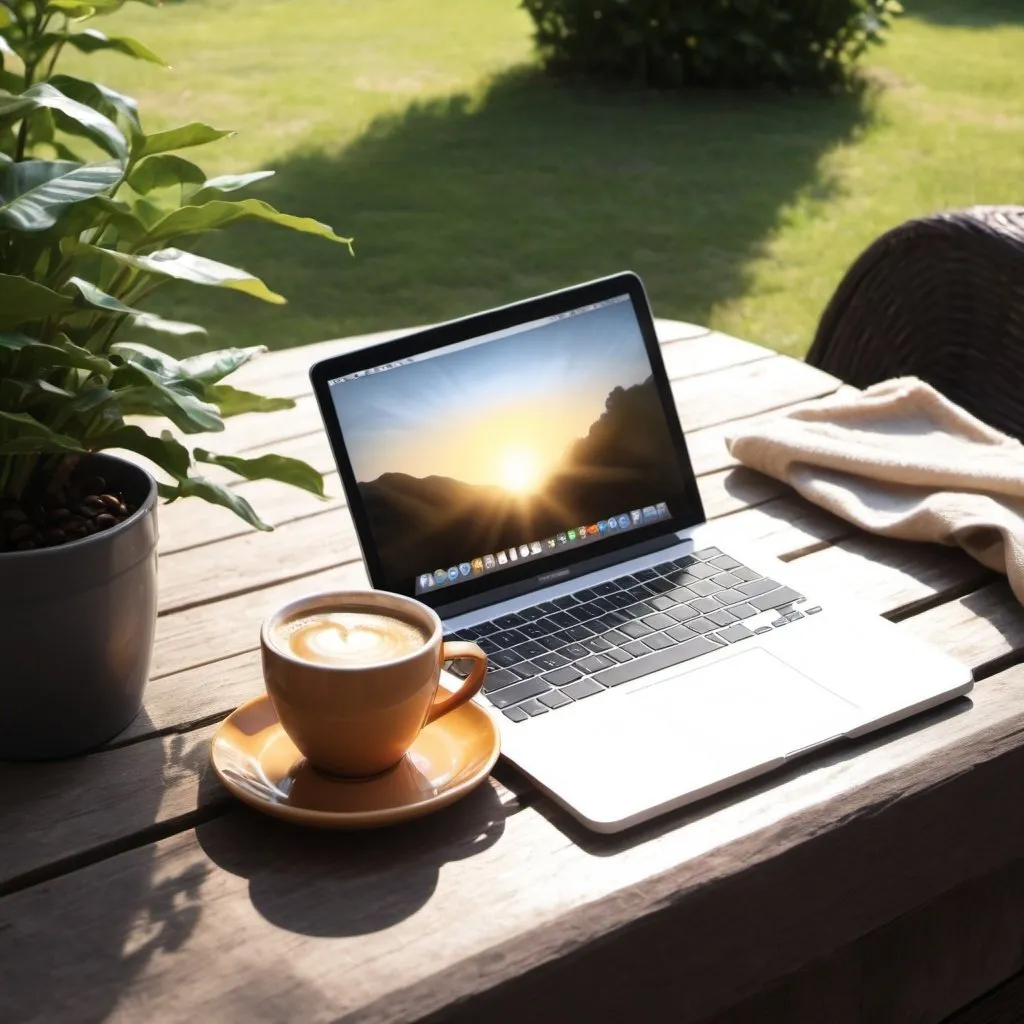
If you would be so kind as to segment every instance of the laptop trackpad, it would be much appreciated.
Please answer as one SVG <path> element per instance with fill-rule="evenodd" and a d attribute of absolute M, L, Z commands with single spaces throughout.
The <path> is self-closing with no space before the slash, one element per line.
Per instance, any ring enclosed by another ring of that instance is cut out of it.
<path fill-rule="evenodd" d="M 758 648 L 737 652 L 710 665 L 643 686 L 606 705 L 599 694 L 580 707 L 581 714 L 559 720 L 557 713 L 536 719 L 536 741 L 524 756 L 514 755 L 523 768 L 592 823 L 625 821 L 651 808 L 669 806 L 681 797 L 711 792 L 780 764 L 787 756 L 845 733 L 861 719 L 859 710 L 766 650 Z M 545 736 L 543 731 L 571 725 L 569 732 Z"/>
<path fill-rule="evenodd" d="M 784 756 L 843 733 L 858 718 L 856 706 L 838 696 L 762 648 L 754 648 L 723 659 L 703 668 L 641 688 L 630 694 L 630 710 L 639 712 L 638 717 L 679 751 L 688 751 L 694 758 L 724 768 L 724 762 L 740 761 L 748 765 L 764 758 Z"/>

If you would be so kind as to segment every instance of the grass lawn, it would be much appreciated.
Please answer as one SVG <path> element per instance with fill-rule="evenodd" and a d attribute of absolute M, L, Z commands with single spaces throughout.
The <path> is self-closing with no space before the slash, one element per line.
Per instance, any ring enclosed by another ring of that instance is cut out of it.
<path fill-rule="evenodd" d="M 1018 0 L 911 0 L 887 47 L 870 54 L 865 68 L 872 86 L 863 98 L 699 93 L 671 96 L 605 92 L 544 82 L 533 68 L 529 20 L 514 0 L 181 0 L 155 10 L 132 3 L 100 27 L 142 38 L 175 67 L 169 71 L 114 56 L 67 59 L 66 71 L 89 74 L 139 97 L 150 130 L 195 119 L 238 130 L 238 136 L 193 153 L 211 174 L 272 167 L 278 174 L 251 192 L 287 211 L 312 216 L 355 238 L 356 252 L 284 231 L 246 226 L 209 240 L 202 251 L 257 273 L 291 300 L 285 308 L 196 288 L 163 294 L 159 307 L 212 328 L 209 344 L 264 344 L 277 348 L 348 334 L 447 318 L 628 267 L 643 275 L 657 315 L 702 322 L 794 354 L 805 351 L 823 307 L 851 260 L 877 235 L 906 218 L 951 206 L 1022 201 L 1024 191 L 1024 8 Z"/>

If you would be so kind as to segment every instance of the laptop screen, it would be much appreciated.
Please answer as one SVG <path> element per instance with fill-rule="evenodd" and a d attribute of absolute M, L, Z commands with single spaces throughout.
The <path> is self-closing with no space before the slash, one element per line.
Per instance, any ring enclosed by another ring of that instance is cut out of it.
<path fill-rule="evenodd" d="M 630 295 L 621 295 L 330 379 L 328 387 L 383 577 L 393 589 L 417 595 L 436 594 L 488 576 L 499 577 L 519 567 L 585 548 L 596 549 L 621 535 L 651 533 L 683 510 L 673 507 L 687 487 Z"/>

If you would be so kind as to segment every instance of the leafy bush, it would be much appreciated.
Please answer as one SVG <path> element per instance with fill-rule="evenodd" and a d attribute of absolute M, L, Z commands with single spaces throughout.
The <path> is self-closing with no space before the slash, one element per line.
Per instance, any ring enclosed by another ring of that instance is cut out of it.
<path fill-rule="evenodd" d="M 177 247 L 206 232 L 246 220 L 261 220 L 349 245 L 323 223 L 284 214 L 258 199 L 235 199 L 232 194 L 273 172 L 265 171 L 208 178 L 198 165 L 174 152 L 212 142 L 232 133 L 199 123 L 147 134 L 134 100 L 95 82 L 54 72 L 59 56 L 68 47 L 87 53 L 109 49 L 137 59 L 163 63 L 150 49 L 134 39 L 106 35 L 91 26 L 92 18 L 119 9 L 126 0 L 0 0 L 0 507 L 58 491 L 83 453 L 117 448 L 142 454 L 168 476 L 158 487 L 166 499 L 195 495 L 228 507 L 256 527 L 266 528 L 249 504 L 233 490 L 195 473 L 199 464 L 216 464 L 248 479 L 276 479 L 323 495 L 322 476 L 302 461 L 271 455 L 253 459 L 217 455 L 205 448 L 185 446 L 179 438 L 223 430 L 225 416 L 290 407 L 292 400 L 267 398 L 223 384 L 223 378 L 264 350 L 257 348 L 231 349 L 177 361 L 138 340 L 149 332 L 179 335 L 204 332 L 201 326 L 168 320 L 139 307 L 161 285 L 172 280 L 236 290 L 270 303 L 285 301 L 252 275 Z M 159 416 L 177 428 L 177 438 L 166 430 L 156 434 L 124 419 L 132 415 Z"/>
<path fill-rule="evenodd" d="M 830 85 L 843 77 L 852 63 L 871 45 L 879 42 L 902 6 L 895 0 L 522 0 L 522 5 L 534 19 L 537 45 L 549 69 L 664 88 L 695 85 L 737 87 L 776 85 L 785 87 Z"/>

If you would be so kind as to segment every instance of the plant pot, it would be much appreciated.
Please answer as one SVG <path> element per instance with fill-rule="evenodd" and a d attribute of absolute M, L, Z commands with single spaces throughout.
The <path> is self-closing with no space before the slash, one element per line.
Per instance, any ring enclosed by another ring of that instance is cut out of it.
<path fill-rule="evenodd" d="M 157 558 L 156 483 L 147 471 L 113 456 L 91 455 L 82 460 L 82 467 L 104 477 L 111 489 L 120 490 L 137 509 L 129 518 L 105 531 L 55 547 L 0 555 L 0 759 L 29 760 L 69 756 L 99 745 L 125 728 L 138 713 L 149 671 L 157 608 Z"/>

